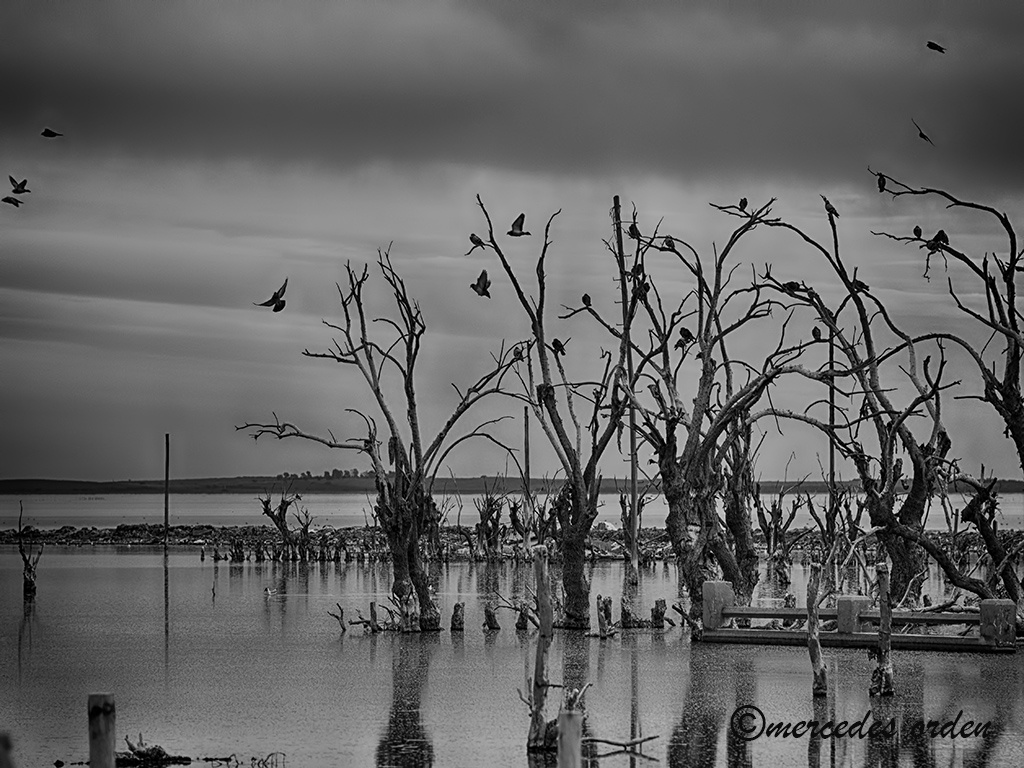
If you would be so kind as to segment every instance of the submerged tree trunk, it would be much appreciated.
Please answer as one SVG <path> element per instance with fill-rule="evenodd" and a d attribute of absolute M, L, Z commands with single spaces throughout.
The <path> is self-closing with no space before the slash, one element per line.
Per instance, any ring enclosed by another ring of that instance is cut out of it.
<path fill-rule="evenodd" d="M 589 629 L 589 585 L 585 573 L 585 546 L 586 536 L 574 530 L 567 531 L 562 541 L 562 579 L 564 594 L 564 611 L 563 626 L 572 629 Z"/>

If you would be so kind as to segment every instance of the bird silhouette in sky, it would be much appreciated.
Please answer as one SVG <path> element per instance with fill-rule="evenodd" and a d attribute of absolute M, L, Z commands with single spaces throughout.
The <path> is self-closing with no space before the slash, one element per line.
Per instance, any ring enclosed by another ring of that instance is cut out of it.
<path fill-rule="evenodd" d="M 485 296 L 489 298 L 491 297 L 489 290 L 491 283 L 486 270 L 482 270 L 476 282 L 469 285 L 478 296 Z"/>
<path fill-rule="evenodd" d="M 744 197 L 740 199 L 738 207 L 739 207 L 739 210 L 745 212 L 747 207 L 748 202 L 747 198 Z"/>
<path fill-rule="evenodd" d="M 635 223 L 630 223 L 628 230 L 628 235 L 631 239 L 640 240 L 641 234 Z"/>
<path fill-rule="evenodd" d="M 269 307 L 273 307 L 273 312 L 280 312 L 285 306 L 286 302 L 283 298 L 288 282 L 287 277 L 282 286 L 274 293 L 270 299 L 262 303 L 252 303 L 256 306 Z"/>
<path fill-rule="evenodd" d="M 812 326 L 812 336 L 815 342 L 820 342 L 822 339 L 822 334 L 821 329 L 817 326 Z"/>
<path fill-rule="evenodd" d="M 527 236 L 531 235 L 531 233 L 523 230 L 525 219 L 525 213 L 521 213 L 515 220 L 512 225 L 512 228 L 508 231 L 507 235 L 514 237 Z"/>
<path fill-rule="evenodd" d="M 927 136 L 912 117 L 912 122 L 918 130 L 918 137 L 935 147 L 934 142 Z"/>
<path fill-rule="evenodd" d="M 63 136 L 63 134 L 52 130 L 46 126 L 41 133 L 41 136 L 48 138 L 53 138 Z"/>
<path fill-rule="evenodd" d="M 2 202 L 9 204 L 17 208 L 24 203 L 22 201 L 10 196 L 5 196 L 7 197 L 2 198 Z"/>
<path fill-rule="evenodd" d="M 834 207 L 830 202 L 824 195 L 820 195 L 823 201 L 826 212 L 830 215 L 836 218 L 839 218 L 839 214 Z"/>
<path fill-rule="evenodd" d="M 877 184 L 879 193 L 884 193 L 886 186 L 886 177 L 881 173 L 877 173 Z"/>
<path fill-rule="evenodd" d="M 926 44 L 926 47 L 931 50 L 944 54 L 946 52 L 946 48 L 939 44 L 929 40 Z"/>
<path fill-rule="evenodd" d="M 469 237 L 472 247 L 465 255 L 469 255 L 476 249 L 485 247 L 484 241 L 480 237 L 473 232 Z"/>
<path fill-rule="evenodd" d="M 552 348 L 556 357 L 560 355 L 564 356 L 566 354 L 564 345 L 567 344 L 570 339 L 568 339 L 564 342 L 560 341 L 559 339 L 555 338 L 552 342 Z"/>
<path fill-rule="evenodd" d="M 913 229 L 913 234 L 915 238 L 920 239 L 922 236 L 922 230 L 920 226 L 915 226 Z"/>
<path fill-rule="evenodd" d="M 27 189 L 27 178 L 19 182 L 12 176 L 8 176 L 12 187 L 12 192 L 15 194 L 31 193 L 31 190 Z"/>

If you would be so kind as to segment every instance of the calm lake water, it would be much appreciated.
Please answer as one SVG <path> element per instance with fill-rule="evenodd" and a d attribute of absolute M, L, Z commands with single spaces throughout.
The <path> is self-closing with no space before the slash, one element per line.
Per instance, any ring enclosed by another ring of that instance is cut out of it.
<path fill-rule="evenodd" d="M 41 528 L 58 528 L 64 525 L 110 527 L 123 523 L 163 523 L 164 497 L 158 494 L 87 496 L 65 495 L 31 495 L 19 496 L 0 494 L 0 528 L 17 526 L 20 500 L 24 502 L 25 522 Z M 254 494 L 181 494 L 170 497 L 170 524 L 253 525 L 269 524 Z M 314 518 L 314 526 L 350 527 L 363 525 L 369 518 L 373 500 L 364 494 L 306 494 L 300 503 Z M 1003 528 L 1024 529 L 1024 494 L 1007 494 L 1000 497 L 999 523 Z M 474 524 L 480 520 L 474 504 L 480 495 L 461 496 L 461 515 L 456 501 L 452 500 L 446 505 L 448 523 Z M 662 496 L 656 496 L 648 503 L 643 515 L 643 525 L 647 527 L 664 527 L 668 508 Z M 618 526 L 620 518 L 618 496 L 606 494 L 597 519 Z M 946 529 L 946 523 L 941 508 L 935 506 L 928 517 L 927 528 L 935 530 Z M 810 516 L 803 508 L 793 523 L 795 528 L 814 524 Z M 955 509 L 960 510 L 965 503 L 958 493 L 950 497 Z"/>
<path fill-rule="evenodd" d="M 276 751 L 285 753 L 288 766 L 434 765 L 439 766 L 526 765 L 527 713 L 516 692 L 533 657 L 535 633 L 515 633 L 511 612 L 498 612 L 504 628 L 486 637 L 480 628 L 487 583 L 516 600 L 532 580 L 526 568 L 463 563 L 435 567 L 437 598 L 446 620 L 455 601 L 466 601 L 466 633 L 367 636 L 357 627 L 341 638 L 328 612 L 339 602 L 352 618 L 372 600 L 385 601 L 391 579 L 386 565 L 243 563 L 200 562 L 195 551 L 162 552 L 147 548 L 46 549 L 39 566 L 38 594 L 33 611 L 23 613 L 19 553 L 10 546 L 0 548 L 0 728 L 13 734 L 17 766 L 31 768 L 87 759 L 86 699 L 90 692 L 113 692 L 117 701 L 117 734 L 139 734 L 175 753 L 196 757 L 237 755 L 243 764 Z M 557 632 L 550 658 L 551 680 L 575 687 L 591 682 L 586 699 L 590 735 L 622 741 L 634 734 L 659 736 L 644 751 L 672 768 L 704 765 L 775 766 L 808 765 L 809 738 L 759 739 L 745 744 L 730 735 L 729 720 L 738 705 L 756 704 L 772 722 L 815 718 L 806 649 L 692 645 L 677 627 L 660 632 L 639 631 L 603 641 L 575 633 Z M 991 738 L 913 739 L 908 726 L 900 744 L 902 765 L 1024 765 L 1024 654 L 1006 657 L 895 652 L 897 694 L 890 714 L 907 723 L 917 718 L 991 721 Z M 825 650 L 831 694 L 817 715 L 854 722 L 872 710 L 867 693 L 873 664 L 863 651 Z M 878 744 L 864 738 L 827 740 L 815 751 L 823 765 L 854 766 L 876 763 Z M 657 598 L 675 599 L 675 567 L 660 564 L 642 574 L 641 601 L 646 608 Z M 602 562 L 591 571 L 592 594 L 611 594 L 617 607 L 623 575 L 619 562 Z M 796 566 L 794 591 L 802 597 L 805 571 Z M 937 596 L 945 588 L 934 573 L 925 588 Z M 600 760 L 602 766 L 630 766 L 627 757 Z"/>

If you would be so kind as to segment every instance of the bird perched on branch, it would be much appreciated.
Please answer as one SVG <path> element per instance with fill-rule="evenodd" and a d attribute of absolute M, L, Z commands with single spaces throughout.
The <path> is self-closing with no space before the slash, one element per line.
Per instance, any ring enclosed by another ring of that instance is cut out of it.
<path fill-rule="evenodd" d="M 675 243 L 674 239 L 670 236 L 666 236 L 664 239 L 664 249 L 666 250 L 675 251 Z"/>
<path fill-rule="evenodd" d="M 817 326 L 812 326 L 812 336 L 815 342 L 820 342 L 822 339 L 822 334 L 821 329 Z"/>
<path fill-rule="evenodd" d="M 636 240 L 640 240 L 641 234 L 638 228 L 635 223 L 631 223 L 628 228 L 627 234 L 630 238 Z"/>
<path fill-rule="evenodd" d="M 592 301 L 590 296 L 588 293 L 584 293 L 582 297 L 582 302 L 585 307 L 591 307 Z"/>
<path fill-rule="evenodd" d="M 829 215 L 839 219 L 839 214 L 834 207 L 830 202 L 824 195 L 820 195 L 824 203 L 825 210 Z"/>
<path fill-rule="evenodd" d="M 478 296 L 485 296 L 490 298 L 489 288 L 491 283 L 486 270 L 482 270 L 476 282 L 469 285 Z"/>
<path fill-rule="evenodd" d="M 877 184 L 879 193 L 884 193 L 886 186 L 886 177 L 880 172 L 876 174 L 877 178 Z"/>
<path fill-rule="evenodd" d="M 48 138 L 53 138 L 63 136 L 63 133 L 56 132 L 47 127 L 45 127 L 41 133 L 41 136 Z"/>
<path fill-rule="evenodd" d="M 556 357 L 560 355 L 564 356 L 566 354 L 564 345 L 567 344 L 570 339 L 568 339 L 564 342 L 560 341 L 559 339 L 555 338 L 552 342 L 552 348 L 554 353 Z"/>
<path fill-rule="evenodd" d="M 931 50 L 944 54 L 946 52 L 946 48 L 939 44 L 929 40 L 926 44 L 926 47 Z"/>
<path fill-rule="evenodd" d="M 693 334 L 687 327 L 682 327 L 680 330 L 680 337 L 674 346 L 675 348 L 680 349 L 687 345 L 691 344 L 695 339 Z"/>
<path fill-rule="evenodd" d="M 528 236 L 532 233 L 523 230 L 525 219 L 525 213 L 521 213 L 515 220 L 512 225 L 512 227 L 506 234 L 513 237 Z"/>
<path fill-rule="evenodd" d="M 922 230 L 920 226 L 915 226 L 913 229 L 913 234 L 915 238 L 920 239 L 922 236 Z"/>
<path fill-rule="evenodd" d="M 912 117 L 912 122 L 918 130 L 918 137 L 935 147 L 934 142 L 927 136 Z"/>
<path fill-rule="evenodd" d="M 252 303 L 256 306 L 269 307 L 273 307 L 273 312 L 279 312 L 285 307 L 286 302 L 283 298 L 288 282 L 288 278 L 286 278 L 282 286 L 266 301 L 262 303 Z"/>
<path fill-rule="evenodd" d="M 744 197 L 739 200 L 738 207 L 740 211 L 745 212 L 748 204 L 748 199 Z"/>
<path fill-rule="evenodd" d="M 474 233 L 471 233 L 469 237 L 472 247 L 469 252 L 464 255 L 468 256 L 476 249 L 485 247 L 484 241 L 480 237 Z"/>
<path fill-rule="evenodd" d="M 9 204 L 17 208 L 24 203 L 20 200 L 9 196 L 5 196 L 7 197 L 2 198 L 2 202 Z"/>
<path fill-rule="evenodd" d="M 31 190 L 27 189 L 27 178 L 19 182 L 12 176 L 8 176 L 12 187 L 12 192 L 15 194 L 31 193 Z"/>
<path fill-rule="evenodd" d="M 518 346 L 513 349 L 512 357 L 513 355 L 513 360 L 517 361 L 521 361 L 523 358 L 523 353 L 521 347 Z"/>
<path fill-rule="evenodd" d="M 802 283 L 795 281 L 788 281 L 782 284 L 783 289 L 789 292 L 794 292 L 798 291 L 802 289 Z"/>
<path fill-rule="evenodd" d="M 945 245 L 949 245 L 949 239 L 944 230 L 940 229 L 936 234 L 933 239 L 935 242 L 940 243 Z"/>
<path fill-rule="evenodd" d="M 869 290 L 869 286 L 861 280 L 854 278 L 851 284 L 855 292 L 865 292 Z"/>

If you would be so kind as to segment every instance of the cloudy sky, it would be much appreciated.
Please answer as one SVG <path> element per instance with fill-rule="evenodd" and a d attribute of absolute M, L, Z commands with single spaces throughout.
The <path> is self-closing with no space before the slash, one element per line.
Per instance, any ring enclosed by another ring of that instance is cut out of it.
<path fill-rule="evenodd" d="M 1017 214 L 1024 199 L 1024 152 L 1020 139 L 1024 8 L 1018 3 L 870 2 L 842 3 L 435 2 L 70 4 L 10 2 L 0 6 L 2 90 L 0 173 L 30 180 L 23 207 L 0 206 L 0 418 L 3 424 L 1 477 L 154 478 L 162 473 L 163 433 L 172 432 L 172 470 L 176 476 L 255 474 L 358 466 L 360 456 L 297 443 L 246 439 L 233 426 L 276 413 L 309 428 L 357 434 L 343 408 L 367 405 L 367 393 L 352 371 L 301 356 L 331 341 L 320 320 L 338 318 L 335 287 L 346 260 L 365 262 L 391 242 L 394 261 L 421 303 L 429 328 L 419 386 L 428 424 L 438 425 L 454 401 L 451 381 L 466 382 L 485 370 L 488 352 L 527 335 L 527 325 L 492 255 L 466 255 L 469 233 L 483 226 L 473 197 L 479 192 L 501 228 L 522 210 L 535 233 L 557 208 L 550 276 L 555 301 L 570 303 L 586 290 L 609 312 L 614 289 L 601 239 L 610 235 L 608 210 L 615 193 L 651 228 L 658 220 L 705 251 L 728 238 L 731 222 L 707 204 L 778 197 L 776 212 L 821 238 L 829 237 L 819 193 L 836 204 L 844 255 L 909 329 L 970 329 L 948 300 L 943 279 L 924 281 L 918 252 L 871 236 L 870 230 L 946 229 L 958 244 L 980 252 L 1004 247 L 985 218 L 949 214 L 937 204 L 878 196 L 868 166 L 909 182 L 941 186 Z M 999 426 L 983 407 L 961 402 L 946 412 L 956 454 L 1009 474 L 1017 464 Z M 747 265 L 772 262 L 776 276 L 828 280 L 820 262 L 793 240 L 756 232 L 739 258 Z M 779 477 L 791 450 L 808 469 L 826 449 L 821 439 L 794 428 L 771 436 L 759 466 L 764 477 Z M 604 338 L 586 320 L 551 321 L 557 335 L 571 336 L 570 363 L 585 372 Z M 458 474 L 492 473 L 504 466 L 500 456 L 481 447 L 452 457 Z M 287 309 L 278 315 L 255 307 L 288 276 Z M 507 250 L 529 273 L 539 237 L 512 242 Z M 493 300 L 477 299 L 467 285 L 485 265 L 494 279 Z M 682 272 L 667 263 L 651 270 L 667 286 L 685 287 Z M 738 347 L 753 354 L 766 342 L 755 329 Z M 976 379 L 961 365 L 962 394 L 974 391 Z M 66 134 L 51 141 L 38 135 L 45 125 Z M 945 55 L 925 49 L 928 39 L 948 46 Z M 520 408 L 503 401 L 480 415 Z M 918 139 L 915 118 L 936 145 Z M 622 473 L 617 456 L 605 471 Z"/>

